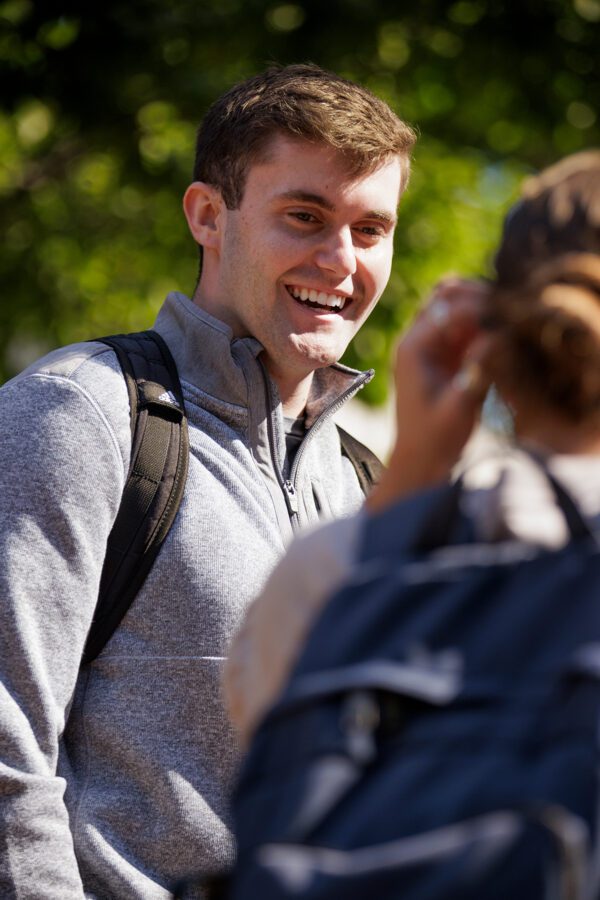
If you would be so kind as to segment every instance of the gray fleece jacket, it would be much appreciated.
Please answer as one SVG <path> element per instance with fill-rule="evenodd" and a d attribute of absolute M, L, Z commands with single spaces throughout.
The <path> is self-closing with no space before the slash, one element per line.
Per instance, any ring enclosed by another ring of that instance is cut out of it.
<path fill-rule="evenodd" d="M 281 473 L 285 444 L 280 402 L 260 362 L 261 345 L 253 339 L 233 340 L 229 329 L 177 293 L 168 298 L 154 326 L 170 346 L 181 376 L 190 427 L 190 466 L 185 495 L 179 513 L 154 566 L 127 615 L 98 659 L 80 672 L 80 658 L 96 601 L 106 542 L 118 508 L 129 465 L 130 447 L 129 411 L 125 383 L 112 351 L 98 343 L 79 344 L 54 352 L 5 385 L 0 392 L 0 896 L 22 900 L 72 900 L 84 898 L 166 898 L 173 881 L 191 872 L 214 870 L 231 860 L 233 848 L 227 821 L 227 799 L 238 752 L 221 704 L 220 676 L 230 637 L 295 530 L 326 517 L 349 515 L 359 507 L 362 497 L 353 468 L 342 455 L 331 415 L 371 377 L 338 365 L 316 373 L 307 419 L 309 429 L 292 468 L 295 503 L 287 502 Z"/>

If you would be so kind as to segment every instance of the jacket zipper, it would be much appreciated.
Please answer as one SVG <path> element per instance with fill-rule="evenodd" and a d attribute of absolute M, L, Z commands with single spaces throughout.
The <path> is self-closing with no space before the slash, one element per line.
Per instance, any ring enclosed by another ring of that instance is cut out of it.
<path fill-rule="evenodd" d="M 335 402 L 322 411 L 313 424 L 306 433 L 298 450 L 288 479 L 284 479 L 276 456 L 274 431 L 272 417 L 272 394 L 268 374 L 263 363 L 259 360 L 264 381 L 267 400 L 267 426 L 272 464 L 286 503 L 293 531 L 297 531 L 299 527 L 298 519 L 299 515 L 298 498 L 296 488 L 296 481 L 299 463 L 305 452 L 307 442 L 320 428 L 327 419 L 334 415 L 349 398 L 360 390 L 370 379 L 369 373 L 362 373 L 359 383 L 355 382 L 340 395 Z"/>
<path fill-rule="evenodd" d="M 293 482 L 289 479 L 284 479 L 277 459 L 275 445 L 275 440 L 272 415 L 272 394 L 268 374 L 261 360 L 259 360 L 264 382 L 267 401 L 267 427 L 271 459 L 277 480 L 281 488 L 285 500 L 293 531 L 298 531 L 298 517 L 299 511 L 297 494 Z"/>
<path fill-rule="evenodd" d="M 306 450 L 306 444 L 309 434 L 312 437 L 322 426 L 325 421 L 333 416 L 344 404 L 348 399 L 364 387 L 364 386 L 370 379 L 368 373 L 363 373 L 361 381 L 357 384 L 356 382 L 344 391 L 335 402 L 322 411 L 313 424 L 307 432 L 298 450 L 290 472 L 290 481 L 293 487 L 295 485 L 299 464 Z"/>
<path fill-rule="evenodd" d="M 283 481 L 283 488 L 284 494 L 290 515 L 290 517 L 294 516 L 298 517 L 298 500 L 295 488 L 293 482 L 289 479 Z"/>

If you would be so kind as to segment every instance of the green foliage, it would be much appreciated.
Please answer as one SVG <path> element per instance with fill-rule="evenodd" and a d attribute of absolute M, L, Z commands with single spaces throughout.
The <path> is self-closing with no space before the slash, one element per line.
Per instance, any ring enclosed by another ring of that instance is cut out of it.
<path fill-rule="evenodd" d="M 72 15 L 64 2 L 0 1 L 0 74 L 4 103 L 0 118 L 0 274 L 5 298 L 0 308 L 0 378 L 8 377 L 45 349 L 94 335 L 149 326 L 167 290 L 193 291 L 198 255 L 181 213 L 181 198 L 192 168 L 195 127 L 211 101 L 236 80 L 261 69 L 270 62 L 312 61 L 364 82 L 421 131 L 411 183 L 401 205 L 394 267 L 388 290 L 345 357 L 350 364 L 385 368 L 394 337 L 438 278 L 447 271 L 487 275 L 503 215 L 523 175 L 573 151 L 600 143 L 597 117 L 599 74 L 597 46 L 600 0 L 523 0 L 519 4 L 494 0 L 426 0 L 400 8 L 397 0 L 305 0 L 295 3 L 243 0 L 149 0 L 78 5 Z M 384 399 L 387 379 L 379 377 L 364 392 L 372 403 Z"/>

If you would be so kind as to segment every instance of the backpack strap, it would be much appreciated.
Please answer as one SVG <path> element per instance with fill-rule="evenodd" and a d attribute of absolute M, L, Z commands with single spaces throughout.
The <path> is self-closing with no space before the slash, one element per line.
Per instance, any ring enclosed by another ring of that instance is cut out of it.
<path fill-rule="evenodd" d="M 118 626 L 144 581 L 174 520 L 183 495 L 188 465 L 189 443 L 183 396 L 175 364 L 164 340 L 154 331 L 112 336 L 97 339 L 115 351 L 125 378 L 129 397 L 132 438 L 131 462 L 119 509 L 109 537 L 101 578 L 98 602 L 82 658 L 83 664 L 87 664 L 97 657 Z"/>
<path fill-rule="evenodd" d="M 367 495 L 370 491 L 380 480 L 384 467 L 380 460 L 371 450 L 337 424 L 342 452 L 353 465 L 363 493 Z"/>
<path fill-rule="evenodd" d="M 413 516 L 411 524 L 413 536 L 408 548 L 412 554 L 427 554 L 446 546 L 465 543 L 478 542 L 468 513 L 463 510 L 461 501 L 469 489 L 465 485 L 465 471 L 453 482 L 431 488 L 426 491 L 431 501 L 425 508 L 425 514 L 420 521 Z M 575 499 L 561 482 L 551 473 L 544 458 L 530 451 L 525 453 L 540 470 L 553 494 L 556 505 L 562 514 L 571 540 L 588 539 L 600 547 L 600 537 L 586 518 Z"/>

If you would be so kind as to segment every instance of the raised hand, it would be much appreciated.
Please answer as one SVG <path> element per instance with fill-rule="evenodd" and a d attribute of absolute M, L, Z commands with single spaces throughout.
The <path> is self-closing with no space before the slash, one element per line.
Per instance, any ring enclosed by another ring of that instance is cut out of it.
<path fill-rule="evenodd" d="M 372 511 L 378 511 L 406 494 L 446 479 L 457 461 L 476 424 L 489 383 L 485 373 L 485 359 L 491 348 L 492 334 L 484 326 L 487 316 L 488 287 L 485 282 L 448 277 L 438 284 L 431 298 L 398 343 L 395 367 L 397 434 L 388 469 L 379 485 L 370 496 L 366 506 Z"/>

